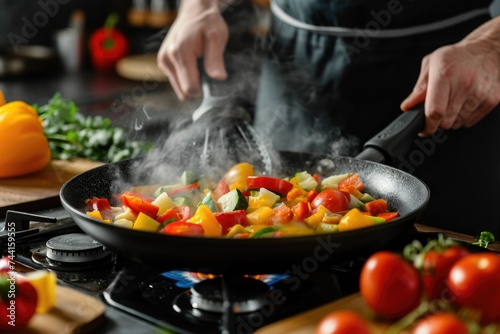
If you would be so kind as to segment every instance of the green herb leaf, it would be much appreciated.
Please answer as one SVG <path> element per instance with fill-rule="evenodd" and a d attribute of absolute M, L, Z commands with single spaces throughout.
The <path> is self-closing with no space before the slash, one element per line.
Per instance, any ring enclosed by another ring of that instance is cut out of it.
<path fill-rule="evenodd" d="M 79 113 L 78 108 L 74 102 L 62 98 L 60 93 L 56 93 L 44 106 L 34 106 L 41 118 L 45 134 L 48 139 L 53 159 L 69 160 L 77 157 L 104 162 L 115 162 L 140 156 L 152 149 L 152 143 L 130 140 L 126 137 L 124 129 L 112 125 L 110 119 L 99 116 L 89 116 Z"/>

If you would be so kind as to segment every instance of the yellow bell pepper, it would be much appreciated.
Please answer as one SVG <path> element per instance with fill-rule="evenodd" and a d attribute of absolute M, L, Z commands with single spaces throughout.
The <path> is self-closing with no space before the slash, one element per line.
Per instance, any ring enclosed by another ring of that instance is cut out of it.
<path fill-rule="evenodd" d="M 374 225 L 375 223 L 373 219 L 369 216 L 361 213 L 358 209 L 354 208 L 349 211 L 343 216 L 338 225 L 338 227 L 340 232 L 350 230 L 357 229 L 365 227 Z"/>
<path fill-rule="evenodd" d="M 207 205 L 199 205 L 194 215 L 187 222 L 203 225 L 202 226 L 204 230 L 204 235 L 207 236 L 218 237 L 222 236 L 222 227 L 220 223 L 219 223 L 214 215 Z"/>
<path fill-rule="evenodd" d="M 327 210 L 325 206 L 321 205 L 320 205 L 315 213 L 304 219 L 305 223 L 314 228 L 320 223 L 322 222 L 325 216 L 329 211 Z"/>
<path fill-rule="evenodd" d="M 45 167 L 50 162 L 51 154 L 47 139 L 44 134 L 42 125 L 35 109 L 29 105 L 21 101 L 14 101 L 0 106 L 0 153 L 0 177 L 2 178 L 19 176 L 35 172 Z"/>
<path fill-rule="evenodd" d="M 132 228 L 137 230 L 153 232 L 157 232 L 160 227 L 160 224 L 154 219 L 150 217 L 142 212 L 140 212 L 137 217 Z"/>
<path fill-rule="evenodd" d="M 247 214 L 247 217 L 251 225 L 263 225 L 267 224 L 268 220 L 273 214 L 273 209 L 269 207 L 265 206 L 263 206 Z"/>

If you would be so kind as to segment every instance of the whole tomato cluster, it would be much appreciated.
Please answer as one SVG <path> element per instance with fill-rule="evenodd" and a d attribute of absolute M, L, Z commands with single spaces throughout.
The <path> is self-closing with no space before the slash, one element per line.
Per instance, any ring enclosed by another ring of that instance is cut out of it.
<path fill-rule="evenodd" d="M 471 253 L 465 248 L 440 237 L 438 240 L 433 240 L 423 247 L 415 247 L 415 243 L 406 247 L 404 256 L 390 251 L 380 251 L 369 257 L 363 266 L 360 276 L 360 293 L 364 301 L 377 316 L 392 321 L 405 317 L 418 320 L 411 325 L 413 334 L 448 333 L 468 333 L 467 324 L 471 320 L 482 325 L 493 324 L 500 326 L 500 254 L 489 252 Z M 345 333 L 341 329 L 347 327 L 353 318 L 336 311 L 327 315 L 317 327 L 317 334 L 332 334 Z M 464 312 L 473 316 L 466 319 L 458 316 Z M 364 322 L 368 329 L 368 321 L 357 318 L 357 323 Z M 324 323 L 336 324 L 335 331 Z"/>

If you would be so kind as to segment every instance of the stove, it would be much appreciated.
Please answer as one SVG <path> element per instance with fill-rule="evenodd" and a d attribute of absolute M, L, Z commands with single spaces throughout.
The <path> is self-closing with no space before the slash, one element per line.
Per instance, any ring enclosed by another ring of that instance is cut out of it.
<path fill-rule="evenodd" d="M 99 333 L 122 333 L 126 330 L 136 333 L 151 333 L 153 329 L 165 329 L 177 333 L 252 333 L 264 326 L 356 292 L 358 288 L 357 279 L 364 260 L 360 258 L 312 272 L 292 270 L 282 273 L 263 273 L 259 275 L 224 276 L 182 271 L 162 272 L 155 268 L 124 258 L 110 250 L 81 231 L 61 207 L 33 214 L 9 211 L 4 223 L 4 232 L 0 232 L 0 245 L 5 255 L 9 252 L 8 231 L 15 231 L 15 263 L 30 269 L 45 269 L 56 273 L 59 284 L 68 286 L 96 297 L 103 301 L 109 309 L 106 315 L 112 325 L 102 328 Z"/>

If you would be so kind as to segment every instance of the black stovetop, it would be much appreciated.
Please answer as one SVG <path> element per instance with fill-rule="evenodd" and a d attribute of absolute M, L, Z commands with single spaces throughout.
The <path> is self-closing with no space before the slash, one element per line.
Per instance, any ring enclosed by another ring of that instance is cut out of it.
<path fill-rule="evenodd" d="M 250 333 L 266 325 L 332 301 L 357 291 L 357 279 L 363 260 L 359 259 L 312 271 L 302 270 L 286 276 L 279 273 L 252 276 L 251 279 L 263 282 L 267 289 L 260 300 L 258 309 L 239 313 L 242 304 L 236 303 L 217 311 L 208 311 L 191 306 L 192 288 L 198 282 L 219 277 L 207 274 L 184 272 L 162 272 L 155 268 L 147 267 L 124 258 L 103 248 L 110 255 L 86 265 L 77 265 L 73 264 L 60 266 L 57 261 L 47 261 L 47 241 L 55 237 L 63 235 L 83 234 L 62 208 L 39 211 L 35 214 L 57 218 L 57 223 L 30 223 L 30 229 L 38 229 L 43 233 L 33 234 L 16 241 L 16 262 L 32 269 L 49 269 L 57 274 L 59 284 L 71 287 L 98 298 L 107 305 L 106 321 L 98 333 L 157 333 L 162 331 L 180 333 Z M 247 288 L 237 287 L 235 292 L 241 292 Z M 2 245 L 2 232 L 0 232 L 0 245 Z M 234 278 L 223 278 L 228 282 Z M 1 231 L 4 222 L 0 222 Z"/>

